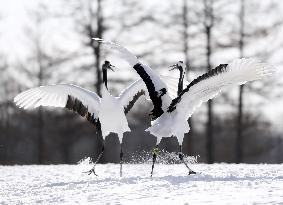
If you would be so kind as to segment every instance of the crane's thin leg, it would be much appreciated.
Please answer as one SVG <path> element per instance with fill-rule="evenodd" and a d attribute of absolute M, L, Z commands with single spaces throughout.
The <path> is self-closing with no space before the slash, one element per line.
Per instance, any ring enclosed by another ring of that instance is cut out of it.
<path fill-rule="evenodd" d="M 120 177 L 122 177 L 122 171 L 123 159 L 123 155 L 122 142 L 121 144 L 120 157 Z"/>
<path fill-rule="evenodd" d="M 94 164 L 94 165 L 92 169 L 86 172 L 83 173 L 88 173 L 88 175 L 92 174 L 92 173 L 96 176 L 98 176 L 95 171 L 95 167 L 97 163 L 98 163 L 104 152 L 104 144 L 103 144 L 101 152 L 98 157 Z"/>
<path fill-rule="evenodd" d="M 157 156 L 159 153 L 158 145 L 156 145 L 156 146 L 152 151 L 153 162 L 152 165 L 151 176 L 152 178 L 155 163 L 156 161 Z"/>
<path fill-rule="evenodd" d="M 182 152 L 182 147 L 180 144 L 179 149 L 180 147 L 179 155 L 178 153 L 179 158 L 184 165 L 186 166 L 189 171 L 189 175 L 194 174 L 196 174 L 196 172 L 191 169 L 184 160 L 184 154 Z"/>

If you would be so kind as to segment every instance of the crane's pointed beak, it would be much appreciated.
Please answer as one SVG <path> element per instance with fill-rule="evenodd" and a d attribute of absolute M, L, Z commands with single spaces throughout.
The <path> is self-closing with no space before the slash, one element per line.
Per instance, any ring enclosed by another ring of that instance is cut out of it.
<path fill-rule="evenodd" d="M 177 69 L 177 64 L 175 64 L 168 67 L 170 68 L 169 71 L 171 71 Z"/>
<path fill-rule="evenodd" d="M 116 68 L 114 65 L 110 64 L 108 68 L 114 72 L 116 71 L 112 68 Z"/>

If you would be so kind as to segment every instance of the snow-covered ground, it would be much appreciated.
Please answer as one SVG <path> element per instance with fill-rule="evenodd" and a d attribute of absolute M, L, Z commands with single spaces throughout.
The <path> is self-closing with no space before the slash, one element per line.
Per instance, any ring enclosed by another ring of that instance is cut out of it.
<path fill-rule="evenodd" d="M 98 177 L 81 173 L 87 170 L 87 165 L 57 165 L 35 166 L 0 166 L 0 204 L 32 204 L 36 203 L 49 204 L 72 204 L 76 203 L 83 204 L 151 204 L 202 204 L 206 203 L 219 204 L 261 204 L 265 203 L 272 204 L 283 204 L 283 165 L 250 165 L 242 164 L 238 165 L 230 164 L 215 164 L 211 165 L 203 164 L 194 164 L 190 166 L 199 174 L 188 176 L 186 168 L 181 164 L 169 165 L 157 164 L 154 177 L 150 179 L 149 175 L 151 166 L 150 164 L 126 164 L 124 167 L 124 176 L 119 178 L 119 164 L 107 164 L 103 165 L 99 164 L 96 169 Z"/>

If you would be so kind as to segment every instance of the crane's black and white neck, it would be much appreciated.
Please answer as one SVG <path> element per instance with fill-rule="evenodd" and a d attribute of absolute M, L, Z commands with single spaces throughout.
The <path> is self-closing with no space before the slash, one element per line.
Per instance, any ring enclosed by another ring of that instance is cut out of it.
<path fill-rule="evenodd" d="M 114 66 L 110 63 L 110 62 L 106 60 L 102 66 L 103 82 L 105 85 L 106 89 L 108 89 L 108 78 L 107 73 L 108 69 L 112 70 L 114 73 L 114 69 L 112 69 L 116 67 Z"/>
<path fill-rule="evenodd" d="M 175 69 L 178 69 L 179 71 L 179 75 L 178 86 L 177 95 L 180 95 L 183 90 L 184 83 L 184 79 L 186 67 L 184 63 L 182 62 L 184 61 L 179 61 L 178 63 L 171 66 L 168 68 L 172 68 L 169 70 L 171 71 Z"/>

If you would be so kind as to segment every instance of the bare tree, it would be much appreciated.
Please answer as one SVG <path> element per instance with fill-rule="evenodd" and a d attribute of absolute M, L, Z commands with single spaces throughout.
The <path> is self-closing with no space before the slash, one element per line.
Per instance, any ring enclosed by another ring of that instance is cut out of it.
<path fill-rule="evenodd" d="M 100 46 L 101 45 L 96 42 L 94 42 L 93 37 L 102 38 L 104 32 L 103 19 L 104 21 L 101 0 L 97 0 L 96 3 L 97 3 L 96 8 L 96 12 L 94 11 L 93 10 L 91 3 L 92 1 L 89 0 L 89 13 L 90 21 L 88 24 L 84 25 L 89 39 L 89 45 L 91 48 L 93 52 L 93 54 L 95 58 L 95 64 L 96 72 L 95 70 L 96 80 L 96 85 L 95 83 L 96 90 L 99 95 L 101 94 L 101 86 L 102 80 L 100 72 L 101 58 L 101 51 Z M 96 30 L 94 27 L 92 23 L 91 24 L 92 20 L 96 22 Z M 96 17 L 94 19 L 95 13 Z"/>
<path fill-rule="evenodd" d="M 267 5 L 265 9 L 259 7 L 255 13 L 252 13 L 246 10 L 254 10 L 255 6 L 259 2 L 253 2 L 244 0 L 240 0 L 238 6 L 239 4 L 238 20 L 239 18 L 238 45 L 239 54 L 240 58 L 246 57 L 245 47 L 254 42 L 261 39 L 266 38 L 272 34 L 272 32 L 282 25 L 282 19 L 278 19 L 274 18 L 269 26 L 262 23 L 261 26 L 253 25 L 252 26 L 252 22 L 248 22 L 249 18 L 253 18 L 259 16 L 265 15 L 265 12 L 276 11 L 276 5 L 271 2 Z M 238 112 L 236 131 L 237 131 L 236 144 L 236 163 L 240 163 L 243 162 L 244 158 L 243 154 L 244 146 L 243 140 L 244 136 L 243 134 L 245 126 L 244 127 L 243 122 L 244 98 L 244 93 L 251 91 L 260 95 L 268 95 L 265 90 L 269 87 L 265 82 L 265 86 L 261 86 L 260 90 L 251 88 L 253 86 L 246 86 L 242 85 L 239 87 L 238 106 L 237 108 Z M 265 48 L 259 48 L 253 55 L 260 57 L 266 60 L 271 56 L 278 47 L 277 46 L 274 50 L 266 51 Z"/>
<path fill-rule="evenodd" d="M 242 120 L 243 122 L 243 99 L 244 85 L 240 85 L 239 90 L 238 109 L 237 131 L 236 144 L 236 163 L 241 163 L 242 161 L 243 156 L 242 155 L 243 151 L 242 151 L 243 129 Z M 240 33 L 239 42 L 239 46 L 240 58 L 244 57 L 244 49 L 245 25 L 245 20 L 244 22 L 245 16 L 245 0 L 240 0 L 240 9 L 239 16 L 240 24 L 240 28 L 239 35 Z"/>
<path fill-rule="evenodd" d="M 66 17 L 73 19 L 73 27 L 75 33 L 79 34 L 82 45 L 78 53 L 77 57 L 87 57 L 91 60 L 89 61 L 82 62 L 79 68 L 80 71 L 90 71 L 93 73 L 92 84 L 94 88 L 99 96 L 101 94 L 101 90 L 102 78 L 100 70 L 101 62 L 101 56 L 102 54 L 100 44 L 96 42 L 93 38 L 103 38 L 106 28 L 104 24 L 103 3 L 107 1 L 97 0 L 94 1 L 90 0 L 85 1 L 81 0 L 74 4 L 70 4 L 68 15 L 70 15 Z"/>
<path fill-rule="evenodd" d="M 184 62 L 186 66 L 186 73 L 188 77 L 189 75 L 190 70 L 191 72 L 190 53 L 190 49 L 189 45 L 190 41 L 189 30 L 190 23 L 194 21 L 190 21 L 189 16 L 189 12 L 190 12 L 187 0 L 183 0 L 182 3 L 182 15 L 183 35 L 183 42 L 184 48 L 183 46 L 184 58 Z M 193 146 L 191 145 L 193 144 L 192 139 L 193 134 L 194 136 L 193 121 L 191 116 L 188 121 L 190 127 L 190 131 L 189 134 L 185 135 L 184 140 L 183 146 L 182 146 L 184 150 L 182 151 L 184 152 L 186 148 L 187 153 L 191 154 L 193 153 L 192 150 Z"/>
<path fill-rule="evenodd" d="M 212 31 L 214 24 L 214 15 L 213 6 L 214 0 L 203 0 L 204 6 L 204 25 L 206 40 L 206 67 L 209 72 L 212 68 L 211 60 L 212 48 Z M 212 163 L 214 162 L 214 158 L 213 133 L 213 100 L 209 100 L 207 106 L 207 115 L 206 136 L 206 149 L 207 153 L 206 154 L 207 161 L 208 163 Z"/>

